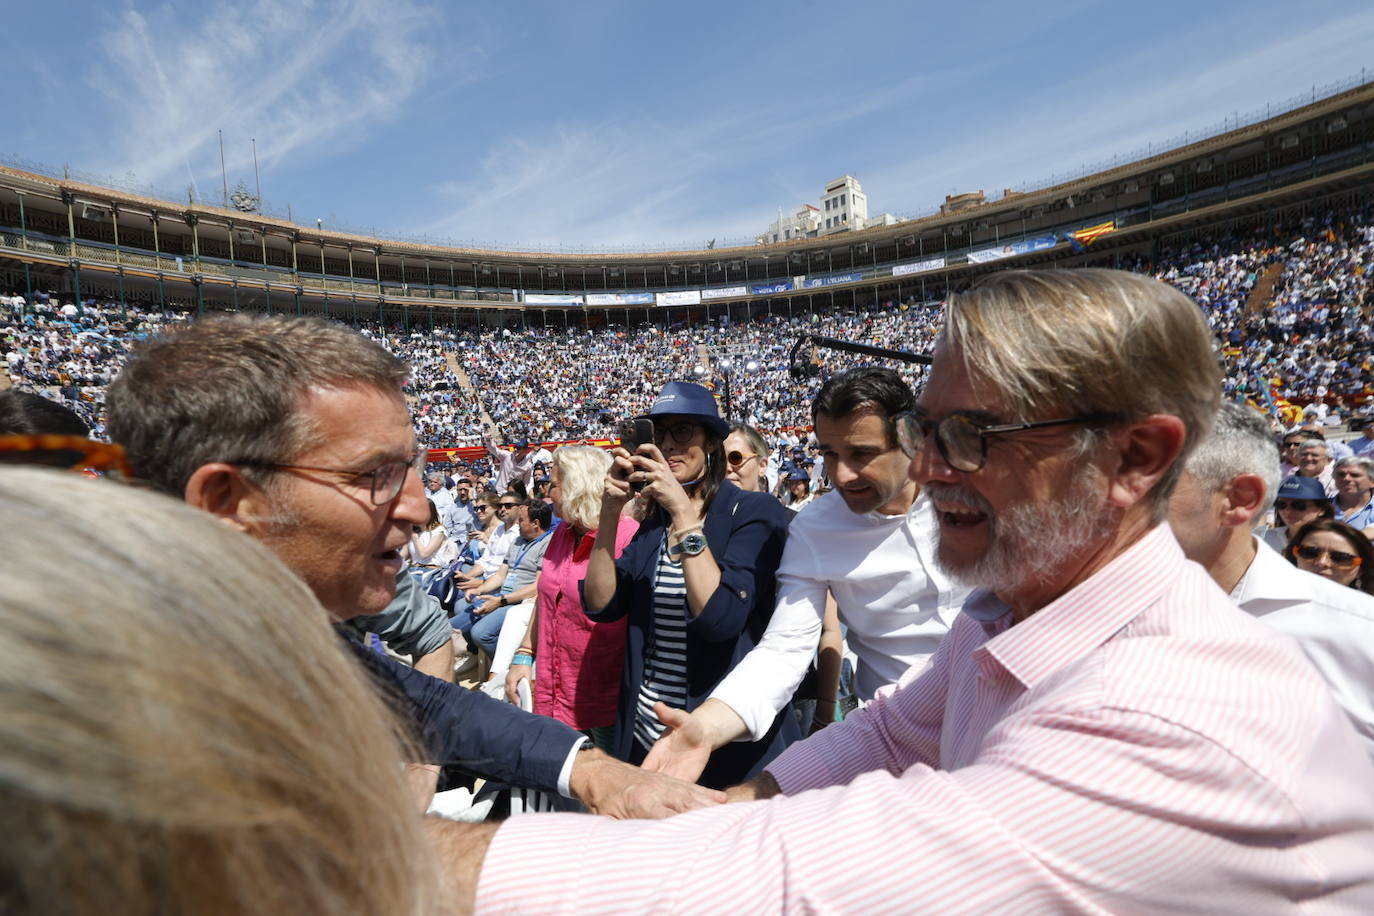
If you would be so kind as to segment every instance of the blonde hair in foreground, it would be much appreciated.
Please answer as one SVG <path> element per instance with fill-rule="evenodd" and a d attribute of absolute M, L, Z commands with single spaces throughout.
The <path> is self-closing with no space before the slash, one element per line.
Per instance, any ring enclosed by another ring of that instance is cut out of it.
<path fill-rule="evenodd" d="M 604 486 L 604 478 L 613 460 L 608 452 L 592 446 L 563 446 L 554 451 L 552 463 L 559 476 L 561 515 L 576 527 L 586 531 L 597 530 Z"/>
<path fill-rule="evenodd" d="M 1071 270 L 1001 271 L 991 274 L 972 289 L 949 299 L 943 345 L 956 347 L 971 377 L 987 380 L 998 392 L 1014 420 L 1095 414 L 1125 422 L 1153 414 L 1169 414 L 1183 419 L 1187 432 L 1182 453 L 1150 494 L 1156 520 L 1163 517 L 1165 506 L 1188 455 L 1212 427 L 1220 402 L 1221 375 L 1210 332 L 1198 306 L 1180 291 L 1160 281 L 1139 274 L 1107 269 L 1075 269 Z"/>
<path fill-rule="evenodd" d="M 419 914 L 437 911 L 437 874 L 403 777 L 403 739 L 355 660 L 348 657 L 310 591 L 260 545 L 171 498 L 65 472 L 0 468 L 0 582 L 0 911 L 9 914 L 120 914 L 237 913 Z"/>

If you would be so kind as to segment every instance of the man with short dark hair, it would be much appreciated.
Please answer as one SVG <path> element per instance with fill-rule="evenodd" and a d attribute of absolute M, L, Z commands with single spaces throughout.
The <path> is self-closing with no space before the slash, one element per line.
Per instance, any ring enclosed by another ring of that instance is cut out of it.
<path fill-rule="evenodd" d="M 534 597 L 536 591 L 537 577 L 548 542 L 552 520 L 552 509 L 546 502 L 531 499 L 521 503 L 513 510 L 518 534 L 511 547 L 507 559 L 495 572 L 467 594 L 470 603 L 455 614 L 452 620 L 452 627 L 489 653 L 494 653 L 508 607 Z"/>
<path fill-rule="evenodd" d="M 141 478 L 160 490 L 204 510 L 267 546 L 306 583 L 336 622 L 378 614 L 392 601 L 412 527 L 428 521 L 428 507 L 417 475 L 423 459 L 401 387 L 408 373 L 404 364 L 380 346 L 339 325 L 313 318 L 231 316 L 201 319 L 164 338 L 150 339 L 135 353 L 108 391 L 109 431 Z M 623 815 L 636 812 L 660 815 L 710 801 L 713 795 L 627 766 L 585 746 L 585 739 L 565 726 L 425 675 L 369 650 L 350 637 L 347 645 L 382 689 L 396 696 L 437 764 L 455 764 L 486 778 L 578 797 L 594 810 Z M 665 795 L 641 808 L 651 789 Z"/>

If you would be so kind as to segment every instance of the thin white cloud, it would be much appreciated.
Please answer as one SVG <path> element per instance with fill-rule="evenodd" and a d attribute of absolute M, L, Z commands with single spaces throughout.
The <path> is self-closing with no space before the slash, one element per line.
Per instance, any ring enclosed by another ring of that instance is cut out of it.
<path fill-rule="evenodd" d="M 1374 17 L 1364 12 L 1301 30 L 1297 20 L 1284 36 L 1267 42 L 1237 43 L 1236 48 L 1210 47 L 1203 53 L 1187 38 L 1142 48 L 1132 57 L 1025 97 L 1002 118 L 971 118 L 967 123 L 953 124 L 911 160 L 895 162 L 871 175 L 870 195 L 879 188 L 884 207 L 899 212 L 924 212 L 938 205 L 945 193 L 985 189 L 991 194 L 1010 187 L 1061 180 L 1087 166 L 1129 161 L 1133 156 L 1221 125 L 1233 115 L 1264 117 L 1267 103 L 1281 103 L 1313 78 L 1315 60 L 1334 68 L 1320 80 L 1339 80 L 1353 75 L 1347 62 L 1364 60 L 1374 39 Z"/>
<path fill-rule="evenodd" d="M 403 106 L 443 67 L 426 27 L 437 13 L 409 0 L 352 0 L 328 5 L 286 0 L 257 0 L 248 4 L 206 6 L 198 17 L 165 11 L 147 16 L 131 8 L 120 12 L 102 47 L 105 54 L 93 78 L 110 102 L 114 134 L 103 154 L 108 172 L 135 171 L 139 179 L 158 186 L 193 170 L 202 187 L 219 184 L 218 128 L 227 134 L 226 158 L 231 172 L 251 171 L 250 137 L 256 137 L 260 163 L 265 167 L 308 148 L 322 155 L 331 144 L 350 141 L 363 129 L 403 114 Z"/>

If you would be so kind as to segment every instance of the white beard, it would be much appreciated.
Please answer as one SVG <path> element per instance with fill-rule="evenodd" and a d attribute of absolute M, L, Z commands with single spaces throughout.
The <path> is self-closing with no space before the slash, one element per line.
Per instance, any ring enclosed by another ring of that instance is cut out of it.
<path fill-rule="evenodd" d="M 1016 592 L 1054 580 L 1065 557 L 1104 537 L 1116 526 L 1116 514 L 1107 508 L 1102 490 L 1104 475 L 1088 460 L 1069 470 L 1073 482 L 1064 496 L 1042 503 L 1027 501 L 1011 506 L 995 517 L 990 505 L 973 489 L 931 482 L 923 488 L 936 501 L 957 502 L 986 515 L 990 538 L 983 554 L 970 562 L 952 563 L 942 550 L 937 550 L 937 565 L 966 587 L 989 589 L 998 593 Z"/>

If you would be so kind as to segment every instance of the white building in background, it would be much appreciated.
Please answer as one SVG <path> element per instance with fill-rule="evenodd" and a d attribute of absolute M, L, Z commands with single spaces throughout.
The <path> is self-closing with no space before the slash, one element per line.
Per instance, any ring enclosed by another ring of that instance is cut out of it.
<path fill-rule="evenodd" d="M 823 194 L 821 206 L 822 214 L 822 235 L 849 229 L 862 229 L 868 216 L 867 197 L 858 181 L 852 176 L 846 175 L 826 184 Z"/>
<path fill-rule="evenodd" d="M 877 217 L 869 217 L 867 197 L 857 179 L 848 174 L 826 184 L 822 194 L 820 207 L 804 204 L 792 217 L 784 217 L 780 209 L 778 219 L 763 234 L 756 236 L 756 244 L 772 244 L 798 238 L 822 236 L 842 231 L 863 229 L 867 227 L 891 225 L 898 221 L 891 213 L 884 213 Z"/>
<path fill-rule="evenodd" d="M 764 233 L 756 237 L 756 244 L 770 244 L 797 238 L 815 237 L 818 233 L 821 222 L 819 207 L 804 203 L 791 217 L 784 216 L 780 208 L 777 219 Z"/>

